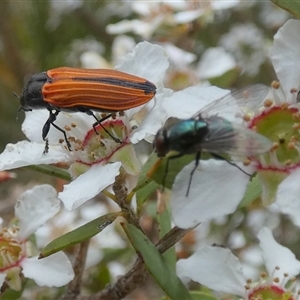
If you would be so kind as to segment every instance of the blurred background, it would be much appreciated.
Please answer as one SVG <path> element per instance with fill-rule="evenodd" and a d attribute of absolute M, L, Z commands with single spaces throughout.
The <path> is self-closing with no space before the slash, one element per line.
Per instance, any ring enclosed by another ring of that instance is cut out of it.
<path fill-rule="evenodd" d="M 74 1 L 36 0 L 12 1 L 0 1 L 0 151 L 3 151 L 7 143 L 15 143 L 26 138 L 21 129 L 24 112 L 18 112 L 20 104 L 18 98 L 13 93 L 21 95 L 24 86 L 32 74 L 48 70 L 59 66 L 113 68 L 120 57 L 132 49 L 136 43 L 145 40 L 162 45 L 169 55 L 170 65 L 165 81 L 165 86 L 177 90 L 196 84 L 211 84 L 226 88 L 237 88 L 249 84 L 260 83 L 269 84 L 277 78 L 268 56 L 274 35 L 291 15 L 274 5 L 269 1 L 227 0 L 211 1 L 106 1 L 101 0 L 85 1 Z M 47 176 L 41 176 L 32 170 L 15 170 L 17 179 L 0 184 L 1 216 L 12 214 L 15 201 L 20 192 L 33 184 L 50 182 L 59 188 L 63 184 Z M 220 228 L 216 225 L 214 233 Z"/>

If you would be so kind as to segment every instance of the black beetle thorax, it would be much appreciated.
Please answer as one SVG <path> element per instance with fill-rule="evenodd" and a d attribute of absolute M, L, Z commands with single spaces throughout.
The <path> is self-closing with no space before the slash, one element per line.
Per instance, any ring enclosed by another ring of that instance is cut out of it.
<path fill-rule="evenodd" d="M 49 108 L 49 104 L 45 102 L 44 101 L 43 92 L 42 94 L 42 89 L 45 83 L 49 80 L 45 72 L 44 72 L 33 75 L 31 78 L 24 88 L 22 92 L 22 96 L 20 100 L 21 101 L 21 105 L 24 110 Z"/>

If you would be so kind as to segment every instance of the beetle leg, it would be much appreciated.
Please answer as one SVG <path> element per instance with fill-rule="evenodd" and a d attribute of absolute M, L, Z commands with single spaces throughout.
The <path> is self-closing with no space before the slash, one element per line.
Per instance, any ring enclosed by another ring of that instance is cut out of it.
<path fill-rule="evenodd" d="M 54 112 L 52 112 L 54 111 L 49 109 L 49 116 L 46 122 L 43 127 L 42 132 L 42 137 L 45 142 L 46 140 L 46 143 L 44 153 L 47 153 L 48 151 L 49 146 L 48 139 L 46 138 L 49 132 L 50 128 L 51 125 L 61 132 L 63 133 L 64 137 L 65 140 L 69 151 L 71 151 L 71 145 L 67 138 L 66 132 L 61 128 L 54 123 L 59 113 L 58 109 Z"/>
<path fill-rule="evenodd" d="M 122 143 L 122 141 L 118 138 L 114 137 L 102 124 L 102 122 L 106 120 L 112 116 L 112 114 L 109 114 L 99 120 L 91 110 L 87 109 L 84 112 L 88 114 L 89 115 L 93 116 L 96 121 L 93 125 L 93 130 L 94 128 L 95 133 L 99 135 L 99 134 L 96 129 L 96 126 L 99 125 L 100 125 L 105 132 L 117 143 Z"/>

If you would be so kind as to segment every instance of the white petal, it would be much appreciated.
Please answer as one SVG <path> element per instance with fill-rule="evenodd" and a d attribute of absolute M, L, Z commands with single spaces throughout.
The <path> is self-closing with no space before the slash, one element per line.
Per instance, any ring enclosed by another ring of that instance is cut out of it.
<path fill-rule="evenodd" d="M 107 25 L 106 29 L 107 33 L 112 34 L 123 34 L 132 31 L 134 28 L 134 26 L 141 26 L 144 22 L 136 20 L 129 20 L 125 19 L 117 23 Z"/>
<path fill-rule="evenodd" d="M 197 56 L 194 54 L 190 52 L 185 51 L 181 49 L 170 43 L 164 43 L 163 46 L 164 48 L 167 52 L 169 56 L 169 58 L 173 65 L 175 65 L 178 69 L 181 67 L 187 67 L 185 66 L 191 63 L 197 59 Z"/>
<path fill-rule="evenodd" d="M 110 62 L 109 64 L 106 59 L 101 56 L 98 51 L 92 50 L 87 50 L 80 55 L 80 60 L 82 68 L 89 68 L 93 69 L 98 68 L 111 68 Z"/>
<path fill-rule="evenodd" d="M 220 76 L 233 69 L 236 67 L 236 62 L 232 54 L 226 52 L 224 48 L 220 47 L 210 48 L 205 51 L 202 56 L 200 62 L 198 66 L 198 73 L 201 79 L 206 79 Z"/>
<path fill-rule="evenodd" d="M 67 136 L 74 136 L 83 140 L 85 138 L 88 131 L 92 130 L 92 126 L 95 120 L 92 116 L 90 116 L 85 113 L 77 112 L 72 113 L 60 112 L 55 123 L 57 125 L 62 129 L 66 126 L 72 129 L 70 132 L 66 132 Z M 52 126 L 51 127 L 48 135 L 49 143 L 52 144 L 57 143 L 60 139 L 64 138 L 61 132 Z M 97 116 L 97 113 L 94 114 Z M 72 127 L 75 125 L 75 128 Z"/>
<path fill-rule="evenodd" d="M 116 60 L 125 55 L 129 52 L 133 50 L 136 45 L 135 39 L 132 37 L 131 37 L 124 35 L 119 35 L 115 37 L 112 46 L 112 56 L 113 64 L 115 65 Z"/>
<path fill-rule="evenodd" d="M 146 17 L 147 16 L 153 11 L 157 11 L 159 8 L 160 2 L 154 1 L 133 1 L 132 3 L 131 1 L 131 6 L 132 10 L 138 14 Z"/>
<path fill-rule="evenodd" d="M 148 113 L 142 123 L 132 134 L 130 138 L 131 142 L 135 144 L 144 139 L 146 139 L 150 136 L 152 136 L 156 135 L 157 131 L 162 127 L 165 122 L 167 118 L 167 113 L 162 105 L 162 95 L 158 95 L 157 97 L 156 95 L 156 103 L 152 110 Z"/>
<path fill-rule="evenodd" d="M 98 194 L 104 189 L 110 185 L 115 181 L 115 177 L 119 174 L 120 162 L 117 162 L 109 164 L 103 165 L 99 164 L 95 164 L 86 172 L 67 185 L 64 185 L 64 190 L 58 195 L 64 204 L 66 210 L 70 211 L 75 209 Z"/>
<path fill-rule="evenodd" d="M 235 167 L 229 164 L 225 161 L 220 161 L 212 159 L 206 161 L 200 161 L 200 165 L 194 173 L 188 197 L 186 197 L 191 172 L 195 165 L 195 161 L 191 163 L 182 170 L 175 179 L 172 190 L 171 204 L 174 223 L 181 228 L 190 228 L 201 222 L 210 221 L 211 219 L 230 214 L 235 211 L 243 197 L 249 180 L 249 176 L 245 174 Z M 175 160 L 169 163 L 175 163 Z"/>
<path fill-rule="evenodd" d="M 245 247 L 239 249 L 243 249 L 239 254 L 239 258 L 242 265 L 243 271 L 245 278 L 259 278 L 260 276 L 261 270 L 261 266 L 265 265 L 264 264 L 261 253 L 261 249 L 260 249 L 259 245 L 256 244 L 251 246 L 248 245 Z"/>
<path fill-rule="evenodd" d="M 57 214 L 60 209 L 60 202 L 57 197 L 57 193 L 55 189 L 51 186 L 47 184 L 43 184 L 45 185 L 35 186 L 34 188 L 23 193 L 18 200 L 15 206 L 15 215 L 19 220 L 19 224 L 20 228 L 19 235 L 20 238 L 26 238 L 33 233 L 40 227 L 45 224 L 48 220 Z"/>
<path fill-rule="evenodd" d="M 126 244 L 123 238 L 122 239 L 120 235 L 118 232 L 119 226 L 109 225 L 103 230 L 94 238 L 102 248 L 110 248 L 114 249 L 121 248 L 125 248 Z"/>
<path fill-rule="evenodd" d="M 295 225 L 300 227 L 300 218 L 299 214 L 300 206 L 300 197 L 299 199 L 300 191 L 300 185 L 295 183 L 299 181 L 300 177 L 300 170 L 298 169 L 293 172 L 284 180 L 281 183 L 278 187 L 275 202 L 280 211 L 285 214 L 289 215 Z"/>
<path fill-rule="evenodd" d="M 237 6 L 240 2 L 240 0 L 232 0 L 228 1 L 218 0 L 213 0 L 211 3 L 213 9 L 216 10 L 226 9 L 231 8 Z M 251 6 L 250 2 L 249 3 Z"/>
<path fill-rule="evenodd" d="M 86 270 L 92 266 L 96 266 L 102 259 L 103 257 L 103 253 L 100 248 L 99 250 L 99 246 L 98 244 L 94 244 L 92 240 L 88 248 L 88 250 L 85 265 Z"/>
<path fill-rule="evenodd" d="M 133 51 L 124 56 L 116 66 L 116 69 L 122 71 L 142 77 L 147 79 L 152 82 L 156 85 L 158 89 L 162 88 L 162 83 L 167 69 L 169 65 L 167 55 L 165 51 L 162 46 L 152 44 L 148 42 L 142 42 L 137 45 Z"/>
<path fill-rule="evenodd" d="M 178 24 L 182 24 L 191 22 L 196 19 L 198 18 L 205 13 L 205 10 L 203 9 L 200 9 L 196 10 L 190 10 L 179 12 L 175 14 L 174 15 L 175 22 Z"/>
<path fill-rule="evenodd" d="M 42 134 L 42 129 L 49 116 L 49 112 L 46 110 L 34 110 L 29 112 L 25 112 L 25 118 L 22 124 L 22 130 L 23 132 L 30 141 L 39 142 L 43 143 Z"/>
<path fill-rule="evenodd" d="M 43 259 L 38 259 L 37 257 L 27 258 L 22 261 L 23 273 L 25 277 L 32 279 L 36 282 L 37 285 L 42 286 L 55 287 L 59 287 L 63 286 L 67 284 L 74 278 L 74 274 L 71 263 L 67 257 L 63 252 L 59 252 L 52 255 Z"/>
<path fill-rule="evenodd" d="M 109 24 L 106 28 L 107 32 L 111 34 L 123 34 L 128 32 L 133 31 L 135 34 L 140 35 L 145 39 L 150 39 L 150 38 L 153 33 L 161 23 L 162 19 L 158 17 L 154 19 L 153 18 L 151 23 L 135 19 L 131 20 L 123 20 L 115 24 Z"/>
<path fill-rule="evenodd" d="M 274 38 L 274 44 L 271 50 L 271 57 L 274 67 L 287 99 L 283 99 L 291 102 L 291 95 L 290 91 L 292 87 L 298 89 L 300 80 L 300 65 L 294 63 L 300 60 L 300 41 L 299 37 L 300 25 L 300 20 L 292 20 L 290 19 L 281 27 L 277 33 Z"/>
<path fill-rule="evenodd" d="M 185 89 L 181 91 L 173 93 L 170 97 L 166 97 L 164 100 L 163 105 L 168 114 L 168 117 L 175 117 L 185 119 L 191 118 L 195 114 L 201 109 L 207 105 L 229 93 L 230 92 L 216 87 L 208 87 L 194 86 Z"/>
<path fill-rule="evenodd" d="M 8 170 L 22 167 L 31 165 L 46 164 L 51 164 L 61 162 L 70 162 L 70 157 L 62 151 L 61 146 L 49 146 L 49 151 L 47 154 L 43 154 L 45 146 L 45 143 L 37 143 L 25 141 L 21 141 L 16 144 L 7 144 L 6 148 L 0 155 L 0 170 Z"/>
<path fill-rule="evenodd" d="M 265 262 L 266 267 L 269 274 L 272 274 L 277 266 L 281 269 L 274 273 L 275 277 L 279 277 L 282 280 L 286 280 L 296 276 L 300 273 L 300 261 L 297 260 L 294 253 L 289 249 L 277 243 L 274 238 L 270 229 L 265 227 L 259 232 L 258 237 L 260 241 L 260 247 L 262 251 L 262 255 Z M 284 275 L 285 273 L 288 274 L 286 278 Z"/>
<path fill-rule="evenodd" d="M 6 274 L 4 273 L 0 273 L 0 288 L 1 288 L 5 280 L 6 276 Z"/>
<path fill-rule="evenodd" d="M 193 255 L 186 259 L 179 260 L 177 263 L 177 273 L 180 278 L 189 278 L 219 292 L 221 292 L 238 295 L 244 297 L 245 293 L 244 285 L 247 284 L 243 274 L 242 267 L 237 257 L 232 254 L 230 250 L 218 247 L 206 246 L 196 251 Z"/>
<path fill-rule="evenodd" d="M 73 132 L 76 132 L 76 138 L 84 139 L 87 131 L 92 130 L 92 125 L 94 122 L 94 118 L 84 113 L 72 113 L 60 112 L 56 119 L 55 124 L 62 129 L 66 126 L 73 129 L 70 133 L 66 132 L 67 136 L 71 136 Z M 45 110 L 33 110 L 35 111 L 26 112 L 26 117 L 22 125 L 22 130 L 26 136 L 30 141 L 45 143 L 42 139 L 42 129 L 49 116 L 49 112 Z M 58 130 L 51 125 L 49 132 L 47 136 L 50 145 L 58 145 L 59 140 L 64 138 L 63 134 Z M 74 130 L 73 123 L 77 125 Z"/>

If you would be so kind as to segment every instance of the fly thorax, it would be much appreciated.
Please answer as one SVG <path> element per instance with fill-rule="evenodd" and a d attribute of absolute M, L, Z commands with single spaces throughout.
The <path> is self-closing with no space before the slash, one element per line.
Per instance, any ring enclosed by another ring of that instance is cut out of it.
<path fill-rule="evenodd" d="M 184 120 L 177 123 L 173 125 L 171 129 L 168 132 L 168 138 L 170 151 L 171 150 L 177 151 L 184 154 L 188 154 L 193 153 L 200 150 L 201 144 L 206 137 L 208 130 L 206 122 L 202 120 L 188 119 L 189 120 Z"/>
<path fill-rule="evenodd" d="M 202 120 L 199 120 L 195 122 L 195 136 L 199 142 L 202 142 L 206 140 L 207 138 L 207 134 L 209 133 L 209 129 L 208 124 L 206 121 Z"/>

